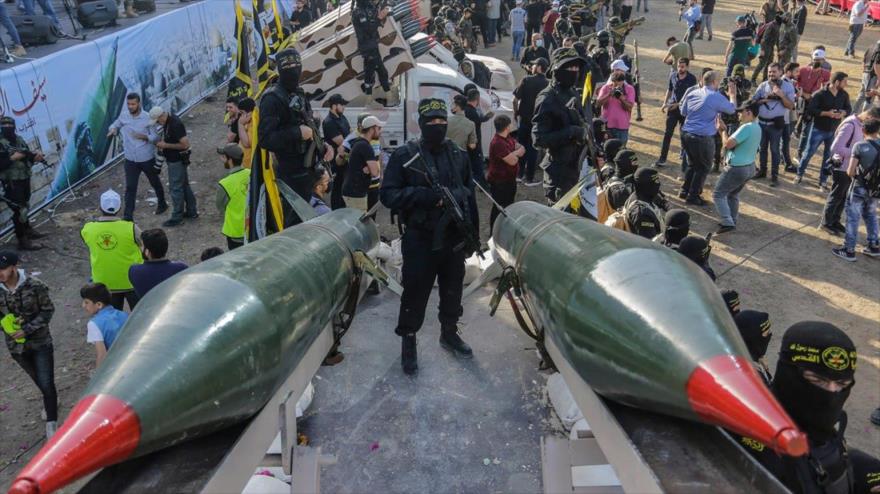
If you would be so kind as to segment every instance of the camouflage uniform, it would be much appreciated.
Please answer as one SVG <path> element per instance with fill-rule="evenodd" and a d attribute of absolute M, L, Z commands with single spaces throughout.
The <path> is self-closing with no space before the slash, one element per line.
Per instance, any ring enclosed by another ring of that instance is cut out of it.
<path fill-rule="evenodd" d="M 21 246 L 31 248 L 27 237 L 31 231 L 28 218 L 28 211 L 31 194 L 31 180 L 32 155 L 26 142 L 21 137 L 16 135 L 14 143 L 5 137 L 0 136 L 0 165 L 8 164 L 7 168 L 0 170 L 0 183 L 3 187 L 3 195 L 10 210 L 13 214 L 12 218 L 15 234 Z M 27 155 L 25 159 L 11 161 L 11 155 L 15 154 L 12 148 Z"/>
<path fill-rule="evenodd" d="M 765 28 L 761 39 L 760 46 L 761 53 L 760 54 L 759 63 L 750 80 L 755 83 L 759 74 L 762 74 L 764 80 L 767 80 L 767 69 L 774 59 L 774 52 L 779 40 L 780 33 L 779 26 L 775 21 L 768 24 Z"/>
<path fill-rule="evenodd" d="M 52 339 L 49 328 L 49 324 L 54 312 L 54 307 L 49 297 L 49 289 L 44 283 L 33 277 L 25 275 L 23 270 L 19 270 L 20 276 L 25 278 L 16 289 L 10 292 L 4 285 L 0 286 L 0 315 L 13 314 L 24 319 L 20 327 L 25 333 L 25 343 L 17 343 L 4 331 L 7 346 L 11 354 L 21 354 L 27 351 L 40 349 L 52 345 Z"/>
<path fill-rule="evenodd" d="M 784 23 L 781 27 L 780 30 L 778 42 L 778 62 L 784 66 L 792 60 L 793 56 L 796 51 L 799 39 L 797 28 L 795 24 L 789 21 Z"/>

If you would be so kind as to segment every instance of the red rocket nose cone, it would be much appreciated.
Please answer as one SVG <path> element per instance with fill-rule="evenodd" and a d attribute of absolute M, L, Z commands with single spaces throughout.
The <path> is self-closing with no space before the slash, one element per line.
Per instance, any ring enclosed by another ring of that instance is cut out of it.
<path fill-rule="evenodd" d="M 687 384 L 687 393 L 692 408 L 704 421 L 719 425 L 737 433 L 750 437 L 768 445 L 776 451 L 791 456 L 802 456 L 808 452 L 806 437 L 797 427 L 760 379 L 750 363 L 743 356 L 719 355 L 702 362 L 692 373 Z"/>
<path fill-rule="evenodd" d="M 19 474 L 10 489 L 9 494 L 47 494 L 60 488 L 79 478 L 100 468 L 123 460 L 129 456 L 137 446 L 140 438 L 140 424 L 137 416 L 130 406 L 115 397 L 103 394 L 86 396 L 76 405 L 63 425 L 40 451 Z"/>

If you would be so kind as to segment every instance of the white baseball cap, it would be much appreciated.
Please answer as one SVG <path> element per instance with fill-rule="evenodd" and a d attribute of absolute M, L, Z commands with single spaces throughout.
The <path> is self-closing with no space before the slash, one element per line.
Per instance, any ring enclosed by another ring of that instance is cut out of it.
<path fill-rule="evenodd" d="M 380 121 L 377 117 L 371 115 L 367 117 L 363 120 L 361 124 L 361 128 L 365 130 L 375 126 L 381 127 L 379 128 L 385 127 L 385 122 Z"/>
<path fill-rule="evenodd" d="M 618 60 L 613 61 L 610 66 L 611 71 L 612 70 L 621 70 L 625 72 L 629 72 L 629 68 L 622 60 L 618 59 Z"/>
<path fill-rule="evenodd" d="M 149 116 L 151 123 L 156 123 L 158 119 L 161 115 L 165 113 L 164 109 L 160 106 L 156 105 L 157 106 L 153 106 L 149 112 Z"/>
<path fill-rule="evenodd" d="M 109 189 L 100 195 L 100 206 L 102 211 L 106 213 L 113 214 L 117 213 L 121 206 L 121 197 L 117 192 L 111 189 Z"/>
<path fill-rule="evenodd" d="M 819 49 L 816 50 L 812 52 L 812 59 L 825 59 L 826 55 L 825 50 Z"/>

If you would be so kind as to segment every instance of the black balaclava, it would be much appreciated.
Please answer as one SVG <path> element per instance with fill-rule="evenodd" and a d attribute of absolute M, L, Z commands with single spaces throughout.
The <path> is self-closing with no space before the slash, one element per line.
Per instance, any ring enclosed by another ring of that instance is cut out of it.
<path fill-rule="evenodd" d="M 302 71 L 302 61 L 299 52 L 292 48 L 288 48 L 279 52 L 275 57 L 277 70 L 281 84 L 288 92 L 292 92 L 298 88 Z"/>
<path fill-rule="evenodd" d="M 751 310 L 743 310 L 734 316 L 734 320 L 749 351 L 752 360 L 756 362 L 766 355 L 767 348 L 772 337 L 771 326 L 768 313 Z"/>
<path fill-rule="evenodd" d="M 857 356 L 855 346 L 850 338 L 840 329 L 830 323 L 817 321 L 804 321 L 792 325 L 785 333 L 782 339 L 778 362 L 771 387 L 774 394 L 791 417 L 807 434 L 810 440 L 820 443 L 826 442 L 835 436 L 835 426 L 839 420 L 845 403 L 853 387 Z M 809 370 L 823 377 L 834 380 L 853 379 L 852 384 L 840 391 L 830 392 L 807 381 L 803 376 L 804 370 Z"/>
<path fill-rule="evenodd" d="M 620 149 L 616 154 L 614 158 L 615 170 L 615 176 L 622 178 L 632 175 L 638 170 L 638 157 L 635 152 L 627 149 Z"/>
<path fill-rule="evenodd" d="M 579 76 L 579 73 L 567 69 L 574 65 L 573 63 L 568 63 L 556 69 L 553 76 L 557 83 L 564 88 L 570 88 L 574 86 Z"/>
<path fill-rule="evenodd" d="M 680 243 L 677 251 L 686 257 L 702 268 L 705 273 L 714 281 L 716 277 L 708 262 L 709 257 L 711 252 L 711 248 L 708 242 L 705 238 L 697 236 L 686 236 Z"/>
<path fill-rule="evenodd" d="M 732 316 L 736 316 L 740 311 L 740 300 L 738 292 L 736 290 L 728 289 L 721 292 L 722 297 L 729 311 Z"/>
<path fill-rule="evenodd" d="M 0 133 L 4 138 L 8 140 L 14 145 L 16 140 L 15 125 L 15 121 L 10 117 L 4 117 L 0 119 Z"/>
<path fill-rule="evenodd" d="M 446 137 L 447 123 L 430 125 L 427 123 L 436 118 L 441 118 L 445 120 L 448 118 L 446 104 L 444 100 L 433 98 L 425 98 L 420 101 L 418 108 L 419 117 L 418 122 L 422 134 L 421 139 L 423 143 L 429 150 L 434 151 L 440 149 Z"/>
<path fill-rule="evenodd" d="M 670 209 L 665 215 L 665 229 L 664 236 L 667 243 L 672 244 L 678 244 L 689 234 L 690 222 L 690 215 L 685 209 Z"/>
<path fill-rule="evenodd" d="M 650 202 L 657 196 L 660 191 L 660 180 L 657 170 L 650 168 L 640 168 L 633 173 L 634 185 L 634 190 L 637 197 L 641 200 Z"/>
<path fill-rule="evenodd" d="M 616 138 L 612 138 L 605 141 L 603 145 L 603 154 L 605 158 L 606 162 L 613 163 L 615 158 L 617 154 L 623 146 L 623 142 Z"/>

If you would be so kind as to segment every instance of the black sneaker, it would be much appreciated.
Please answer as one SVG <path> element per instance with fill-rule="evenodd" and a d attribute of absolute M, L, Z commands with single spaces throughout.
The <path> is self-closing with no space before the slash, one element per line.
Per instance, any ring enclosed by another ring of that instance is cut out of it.
<path fill-rule="evenodd" d="M 727 225 L 722 225 L 716 230 L 716 234 L 721 234 L 731 232 L 737 229 L 736 228 L 735 226 Z"/>
<path fill-rule="evenodd" d="M 761 179 L 766 177 L 768 175 L 767 174 L 766 170 L 760 170 L 751 178 L 756 179 Z"/>
<path fill-rule="evenodd" d="M 819 228 L 827 233 L 828 233 L 835 236 L 839 236 L 841 234 L 831 225 L 827 225 L 823 223 L 821 223 L 819 227 Z"/>
<path fill-rule="evenodd" d="M 679 192 L 678 197 L 681 199 L 686 199 L 688 195 L 688 193 L 683 191 L 681 192 Z"/>
<path fill-rule="evenodd" d="M 416 374 L 418 370 L 417 357 L 417 340 L 415 334 L 410 334 L 402 336 L 401 362 L 404 373 L 410 375 Z"/>
<path fill-rule="evenodd" d="M 185 213 L 183 216 L 184 218 L 189 219 L 196 219 L 200 216 L 198 212 L 194 212 L 196 213 Z"/>
<path fill-rule="evenodd" d="M 866 256 L 874 258 L 880 258 L 880 246 L 865 246 L 861 248 L 861 253 Z"/>
<path fill-rule="evenodd" d="M 666 162 L 661 160 L 658 160 L 654 162 L 653 166 L 656 168 L 662 168 L 666 166 Z"/>
<path fill-rule="evenodd" d="M 877 426 L 880 426 L 880 408 L 878 408 L 874 410 L 870 416 L 870 419 L 871 423 Z"/>
<path fill-rule="evenodd" d="M 695 197 L 691 198 L 687 198 L 685 203 L 698 206 L 704 206 L 707 204 L 705 200 L 703 198 L 699 197 Z"/>
<path fill-rule="evenodd" d="M 182 219 L 169 219 L 162 223 L 163 228 L 164 227 L 175 227 L 180 225 L 184 222 L 183 221 Z"/>
<path fill-rule="evenodd" d="M 789 173 L 793 173 L 797 172 L 797 167 L 796 167 L 793 165 L 786 165 L 784 169 L 784 171 Z"/>
<path fill-rule="evenodd" d="M 778 187 L 779 183 L 778 178 L 776 177 L 772 177 L 769 186 L 772 187 Z"/>
<path fill-rule="evenodd" d="M 848 251 L 843 247 L 842 247 L 832 249 L 832 254 L 846 261 L 851 262 L 855 262 L 856 260 L 854 251 Z"/>
<path fill-rule="evenodd" d="M 462 340 L 458 333 L 457 328 L 452 327 L 450 328 L 441 328 L 441 335 L 439 341 L 441 346 L 457 355 L 459 357 L 468 359 L 473 357 L 472 349 Z"/>
<path fill-rule="evenodd" d="M 835 229 L 837 231 L 842 234 L 846 234 L 846 227 L 842 224 L 838 222 L 831 225 L 831 228 Z"/>
<path fill-rule="evenodd" d="M 162 203 L 158 204 L 154 214 L 156 215 L 160 215 L 164 213 L 168 210 L 168 206 L 169 207 L 167 203 Z"/>

